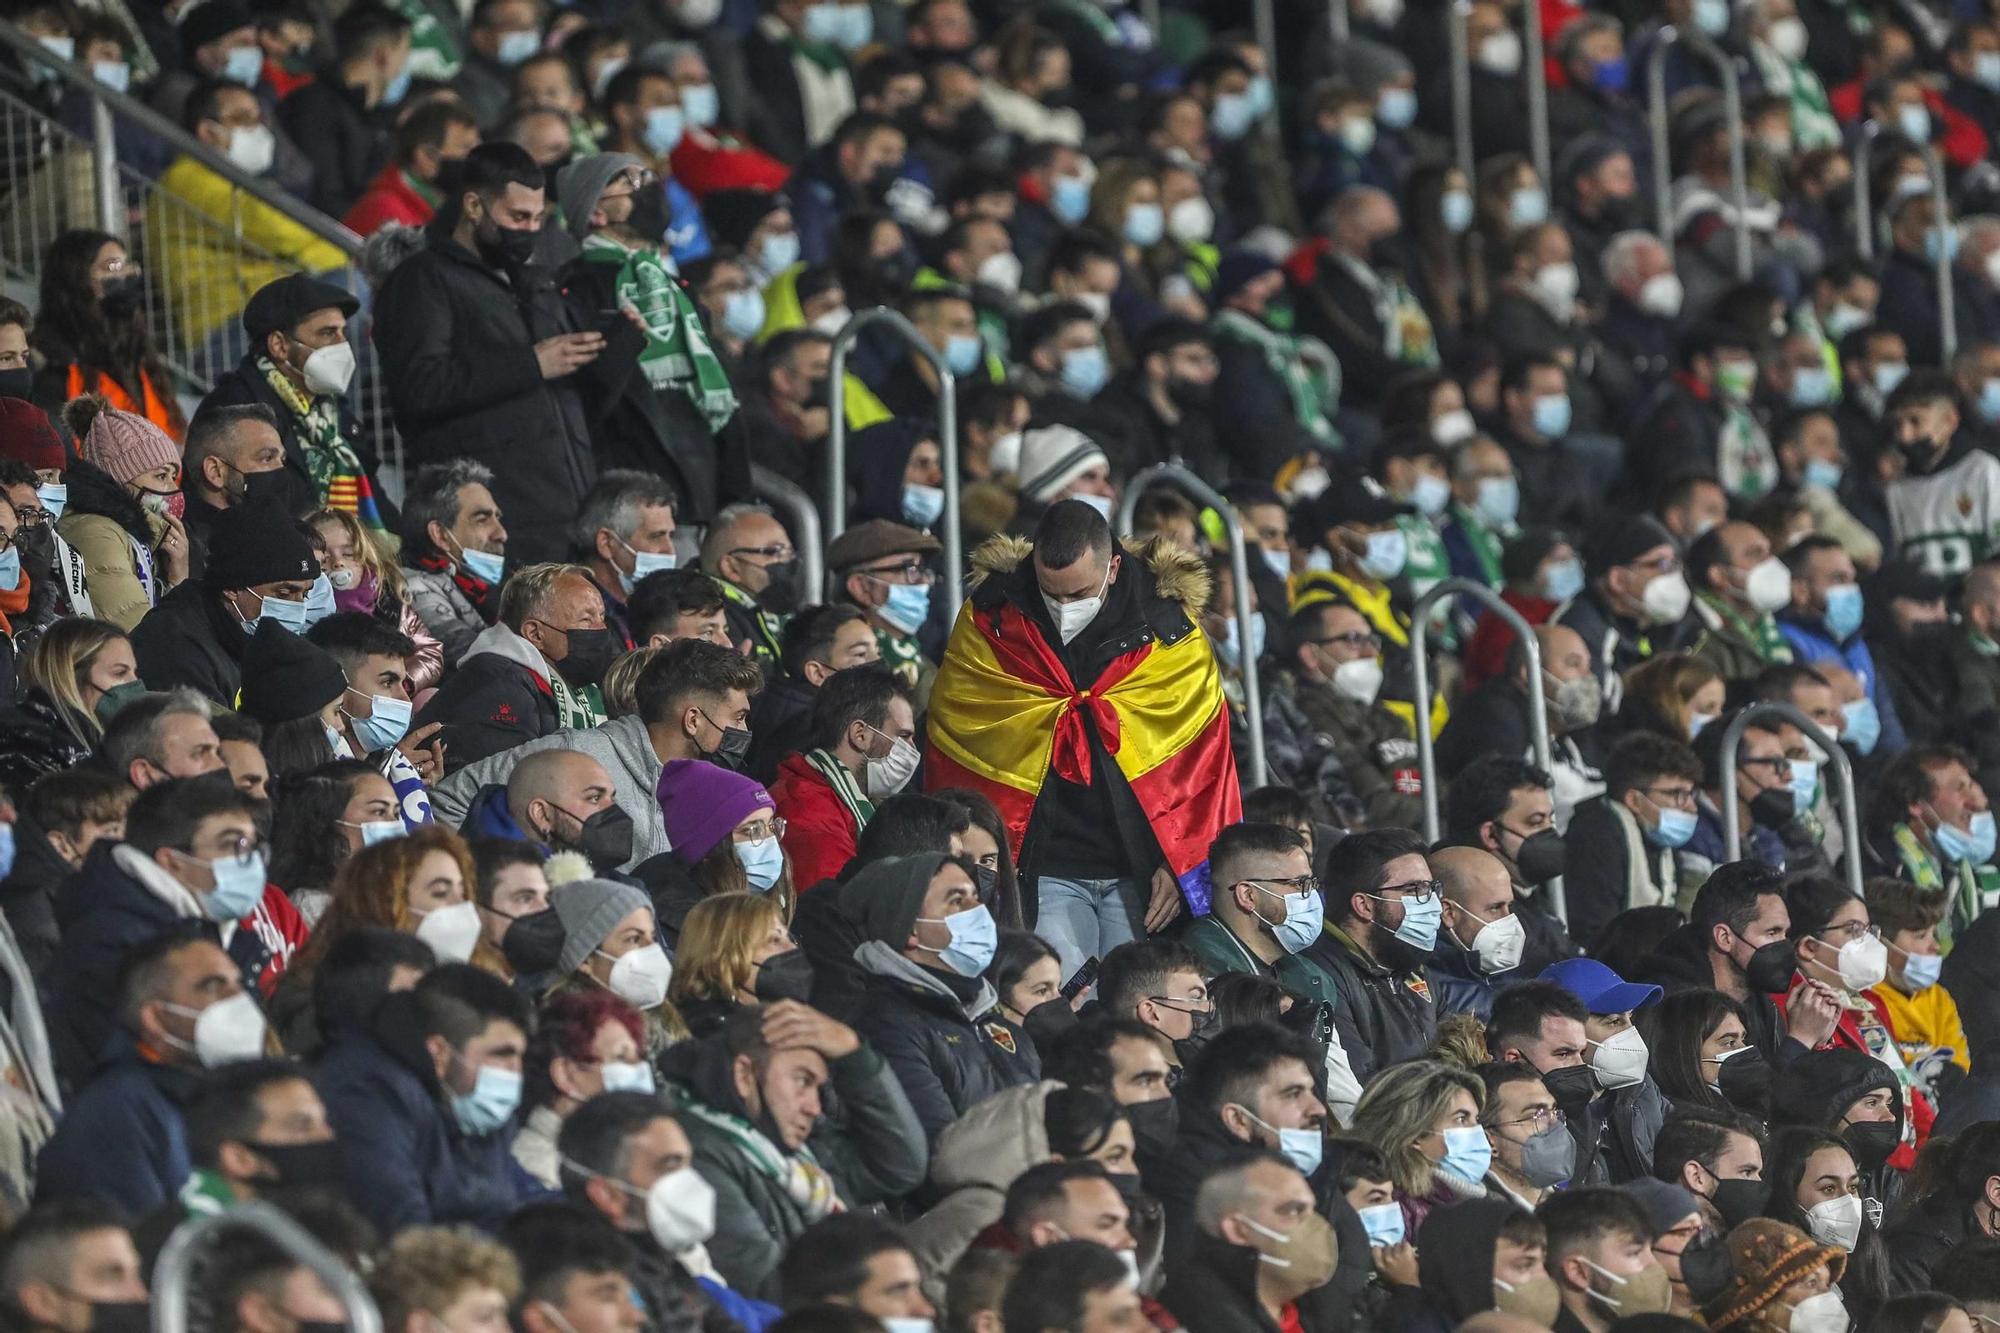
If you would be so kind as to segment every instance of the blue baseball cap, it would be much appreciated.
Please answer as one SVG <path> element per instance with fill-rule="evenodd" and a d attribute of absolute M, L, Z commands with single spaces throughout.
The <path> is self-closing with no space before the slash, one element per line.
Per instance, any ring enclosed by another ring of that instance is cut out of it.
<path fill-rule="evenodd" d="M 1661 986 L 1628 982 L 1603 963 L 1590 958 L 1572 958 L 1552 964 L 1540 973 L 1540 979 L 1553 981 L 1576 996 L 1592 1014 L 1612 1014 L 1628 1012 L 1656 1003 L 1664 995 Z"/>

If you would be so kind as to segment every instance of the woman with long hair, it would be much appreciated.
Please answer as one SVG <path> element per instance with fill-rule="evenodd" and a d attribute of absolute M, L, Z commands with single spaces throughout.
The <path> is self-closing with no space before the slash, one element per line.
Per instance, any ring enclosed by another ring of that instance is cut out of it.
<path fill-rule="evenodd" d="M 1432 317 L 1442 348 L 1449 349 L 1454 339 L 1483 320 L 1488 300 L 1485 259 L 1472 231 L 1476 211 L 1471 182 L 1455 164 L 1434 163 L 1414 168 L 1404 186 L 1402 214 L 1410 240 L 1410 284 Z"/>
<path fill-rule="evenodd" d="M 469 849 L 460 835 L 439 825 L 427 825 L 352 854 L 335 876 L 331 901 L 308 942 L 287 974 L 309 984 L 313 969 L 339 939 L 364 925 L 391 929 L 414 936 L 430 947 L 439 962 L 469 962 L 502 976 L 508 975 L 504 962 L 483 936 L 473 896 L 476 871 Z"/>
<path fill-rule="evenodd" d="M 1390 1169 L 1397 1202 L 1405 1214 L 1406 1234 L 1415 1234 L 1432 1209 L 1485 1195 L 1483 1180 L 1490 1163 L 1491 1146 L 1479 1121 L 1485 1093 L 1481 1079 L 1465 1070 L 1436 1060 L 1415 1060 L 1383 1070 L 1369 1082 L 1355 1108 L 1351 1132 L 1381 1152 Z"/>
<path fill-rule="evenodd" d="M 1809 1128 L 1793 1127 L 1777 1132 L 1767 1150 L 1763 1179 L 1772 1187 L 1766 1215 L 1804 1230 L 1821 1244 L 1836 1245 L 1848 1251 L 1847 1267 L 1839 1283 L 1851 1316 L 1863 1320 L 1888 1297 L 1889 1283 L 1886 1251 L 1876 1224 L 1870 1219 L 1861 1176 L 1847 1145 L 1837 1138 Z"/>
<path fill-rule="evenodd" d="M 118 409 L 140 415 L 179 442 L 187 425 L 175 396 L 170 375 L 152 340 L 146 310 L 144 279 L 139 265 L 116 236 L 96 230 L 76 229 L 57 235 L 43 259 L 33 346 L 43 362 L 33 389 L 35 401 L 53 416 L 69 401 L 86 394 L 101 395 Z"/>
<path fill-rule="evenodd" d="M 966 788 L 940 790 L 930 794 L 965 811 L 971 825 L 961 836 L 965 857 L 972 862 L 981 899 L 1003 929 L 1025 927 L 1018 878 L 1006 830 L 996 806 L 985 795 Z"/>
<path fill-rule="evenodd" d="M 178 512 L 182 506 L 180 445 L 147 418 L 115 408 L 105 397 L 92 394 L 73 399 L 63 410 L 63 422 L 77 439 L 79 459 L 64 472 L 69 495 L 56 531 L 83 561 L 85 587 L 95 614 L 129 631 L 168 591 L 189 577 L 190 542 Z"/>
<path fill-rule="evenodd" d="M 1735 1106 L 1720 1090 L 1723 1064 L 1733 1059 L 1749 1062 L 1740 1068 L 1745 1075 L 1763 1067 L 1762 1058 L 1748 1034 L 1745 1012 L 1735 1001 L 1714 990 L 1698 989 L 1667 994 L 1659 1003 L 1640 1010 L 1635 1018 L 1651 1054 L 1648 1072 L 1674 1105 L 1732 1114 L 1759 1108 Z"/>
<path fill-rule="evenodd" d="M 1634 725 L 1657 733 L 1687 746 L 1702 729 L 1721 715 L 1726 704 L 1723 678 L 1707 663 L 1686 653 L 1659 654 L 1631 669 L 1625 676 L 1625 713 L 1631 713 Z"/>
<path fill-rule="evenodd" d="M 730 1012 L 738 1005 L 809 999 L 813 980 L 812 966 L 793 938 L 777 904 L 764 894 L 727 893 L 700 900 L 688 911 L 682 926 L 669 996 L 696 1038 L 717 1033 Z"/>
<path fill-rule="evenodd" d="M 107 722 L 123 704 L 144 691 L 129 640 L 119 627 L 91 617 L 59 618 L 33 642 L 19 660 L 18 679 L 22 694 L 6 746 L 0 748 L 0 783 L 19 793 L 45 772 L 69 768 L 87 758 L 100 742 Z"/>
<path fill-rule="evenodd" d="M 373 768 L 358 760 L 340 759 L 282 777 L 273 774 L 275 787 L 270 878 L 289 895 L 309 923 L 317 923 L 327 908 L 338 871 L 355 852 L 403 833 L 394 787 Z"/>

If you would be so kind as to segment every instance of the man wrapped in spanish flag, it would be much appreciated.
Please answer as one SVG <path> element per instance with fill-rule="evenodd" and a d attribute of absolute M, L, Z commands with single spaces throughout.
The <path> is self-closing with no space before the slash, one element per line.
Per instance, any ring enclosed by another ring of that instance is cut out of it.
<path fill-rule="evenodd" d="M 1200 915 L 1209 909 L 1207 848 L 1220 829 L 1241 819 L 1241 801 L 1217 667 L 1197 620 L 1211 586 L 1199 559 L 1159 539 L 1119 549 L 1103 514 L 1089 503 L 1065 499 L 1048 508 L 1030 541 L 997 536 L 974 552 L 971 594 L 953 629 L 929 704 L 927 782 L 932 790 L 967 786 L 992 798 L 1009 830 L 1027 905 L 1037 914 L 1036 932 L 1056 948 L 1065 977 L 1123 942 L 1160 930 L 1186 907 Z"/>

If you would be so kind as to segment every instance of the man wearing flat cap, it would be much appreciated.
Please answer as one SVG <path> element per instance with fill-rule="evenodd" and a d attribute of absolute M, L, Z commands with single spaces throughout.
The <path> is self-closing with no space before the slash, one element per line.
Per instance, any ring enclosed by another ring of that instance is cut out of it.
<path fill-rule="evenodd" d="M 344 288 L 296 273 L 266 284 L 250 297 L 241 319 L 250 347 L 236 367 L 218 379 L 190 426 L 184 471 L 191 491 L 210 473 L 209 481 L 226 493 L 246 488 L 251 501 L 272 500 L 294 518 L 322 506 L 352 512 L 371 532 L 391 530 L 397 518 L 375 481 L 378 463 L 346 395 L 355 371 L 355 350 L 348 336 L 348 321 L 358 309 L 358 301 Z M 272 415 L 283 450 L 282 477 L 252 482 L 242 474 L 261 470 L 235 454 L 255 454 L 238 435 L 263 433 L 237 428 L 210 442 L 222 456 L 215 467 L 196 457 L 202 418 L 217 409 L 262 406 Z"/>
<path fill-rule="evenodd" d="M 604 327 L 615 310 L 624 314 L 608 331 L 605 355 L 578 373 L 578 383 L 591 407 L 592 440 L 601 467 L 634 469 L 664 476 L 682 499 L 687 520 L 701 524 L 714 514 L 721 499 L 748 497 L 747 452 L 728 450 L 737 470 L 726 478 L 717 436 L 736 415 L 737 397 L 689 294 L 681 287 L 661 249 L 669 218 L 659 180 L 643 160 L 628 153 L 602 153 L 573 162 L 557 176 L 557 194 L 563 216 L 582 253 L 563 270 L 562 287 L 579 324 Z"/>
<path fill-rule="evenodd" d="M 915 694 L 917 712 L 923 711 L 937 666 L 924 655 L 916 634 L 928 618 L 935 575 L 929 559 L 942 548 L 930 533 L 877 518 L 848 529 L 828 547 L 828 564 L 836 578 L 842 599 L 861 609 L 876 638 L 882 659 Z"/>

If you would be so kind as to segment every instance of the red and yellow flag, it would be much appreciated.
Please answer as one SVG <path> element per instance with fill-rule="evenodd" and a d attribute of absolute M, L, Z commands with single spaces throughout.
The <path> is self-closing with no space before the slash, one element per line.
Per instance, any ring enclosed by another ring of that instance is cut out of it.
<path fill-rule="evenodd" d="M 1212 651 L 1198 628 L 1171 646 L 1155 640 L 1117 658 L 1087 689 L 1078 689 L 1036 625 L 1011 603 L 979 610 L 969 603 L 961 610 L 933 688 L 929 705 L 927 783 L 932 790 L 965 786 L 984 792 L 998 806 L 1017 857 L 1037 797 L 1050 771 L 1079 786 L 1091 783 L 1093 754 L 1082 717 L 1085 709 L 1145 814 L 1192 910 L 1199 915 L 1209 910 L 1208 847 L 1220 829 L 1241 819 L 1240 789 L 1229 740 L 1229 720 Z"/>

